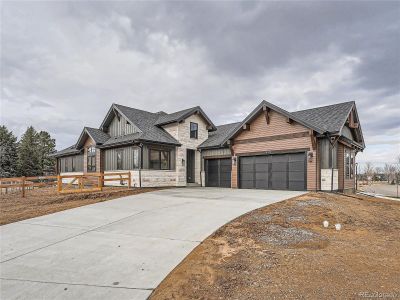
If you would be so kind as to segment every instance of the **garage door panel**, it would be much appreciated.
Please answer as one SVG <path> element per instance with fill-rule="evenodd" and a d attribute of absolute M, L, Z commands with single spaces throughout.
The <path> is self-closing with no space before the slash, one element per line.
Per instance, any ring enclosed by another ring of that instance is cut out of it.
<path fill-rule="evenodd" d="M 230 181 L 231 177 L 230 174 L 225 173 L 221 173 L 220 175 L 220 179 L 221 183 L 223 181 Z"/>
<path fill-rule="evenodd" d="M 304 172 L 304 165 L 305 167 L 304 161 L 298 161 L 296 162 L 289 162 L 289 172 L 292 171 L 299 171 Z"/>
<path fill-rule="evenodd" d="M 274 172 L 279 172 L 283 171 L 286 172 L 287 168 L 287 162 L 273 162 L 271 166 L 271 171 Z"/>
<path fill-rule="evenodd" d="M 283 155 L 279 154 L 281 155 L 271 155 L 270 157 L 270 161 L 273 163 L 277 163 L 281 162 L 283 163 L 287 163 L 288 159 L 288 155 L 286 154 L 281 154 Z"/>
<path fill-rule="evenodd" d="M 304 179 L 305 175 L 304 172 L 290 172 L 289 175 L 289 181 L 303 181 L 304 183 Z"/>
<path fill-rule="evenodd" d="M 268 172 L 268 164 L 266 163 L 262 163 L 258 164 L 256 163 L 255 167 L 255 171 L 258 172 Z"/>
<path fill-rule="evenodd" d="M 288 154 L 289 160 L 289 162 L 295 161 L 299 161 L 304 162 L 304 153 L 291 153 L 293 154 Z"/>
<path fill-rule="evenodd" d="M 205 162 L 206 182 L 206 186 L 213 187 L 231 187 L 231 158 L 224 158 L 222 159 L 207 159 Z"/>
<path fill-rule="evenodd" d="M 246 181 L 248 180 L 253 181 L 254 179 L 254 173 L 252 172 L 250 173 L 241 173 L 240 178 L 241 176 L 241 180 Z"/>
<path fill-rule="evenodd" d="M 241 165 L 240 168 L 242 172 L 253 172 L 254 167 L 253 167 L 252 163 L 251 165 L 247 164 L 245 165 Z"/>
<path fill-rule="evenodd" d="M 264 180 L 256 180 L 256 183 L 255 188 L 258 189 L 268 189 L 268 181 Z"/>
<path fill-rule="evenodd" d="M 253 189 L 254 187 L 254 180 L 241 180 L 241 185 L 240 187 L 244 189 Z"/>
<path fill-rule="evenodd" d="M 254 156 L 255 163 L 258 164 L 267 164 L 268 162 L 268 157 L 266 156 L 256 156 L 255 158 Z"/>
<path fill-rule="evenodd" d="M 304 180 L 302 181 L 289 181 L 289 190 L 304 190 L 305 186 L 304 188 Z"/>
<path fill-rule="evenodd" d="M 306 167 L 305 154 L 303 151 L 302 153 L 284 154 L 266 155 L 250 157 L 241 157 L 239 160 L 239 187 L 244 188 L 269 189 L 296 190 L 305 190 L 305 182 Z"/>
<path fill-rule="evenodd" d="M 267 180 L 268 178 L 268 174 L 269 173 L 265 172 L 260 173 L 262 172 L 258 173 L 255 173 L 255 180 Z"/>

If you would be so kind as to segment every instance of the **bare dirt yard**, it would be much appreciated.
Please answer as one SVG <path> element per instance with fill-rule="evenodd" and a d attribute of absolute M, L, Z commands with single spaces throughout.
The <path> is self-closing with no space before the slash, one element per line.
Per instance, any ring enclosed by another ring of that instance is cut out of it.
<path fill-rule="evenodd" d="M 400 201 L 389 200 L 358 196 L 349 196 L 321 193 L 310 193 L 305 195 L 268 206 L 248 213 L 222 227 L 202 243 L 178 266 L 173 270 L 151 295 L 151 299 L 344 299 L 383 298 L 400 298 Z M 325 219 L 329 221 L 329 228 L 325 228 L 321 225 Z M 339 231 L 335 230 L 335 223 L 340 223 L 343 228 Z"/>
<path fill-rule="evenodd" d="M 162 188 L 132 188 L 134 189 L 106 187 L 100 192 L 94 192 L 67 194 L 58 194 L 55 187 L 48 187 L 32 190 L 27 190 L 25 198 L 22 198 L 20 193 L 0 194 L 0 225 L 6 224 L 27 219 L 81 206 L 109 200 L 130 195 L 153 191 L 161 189 Z"/>

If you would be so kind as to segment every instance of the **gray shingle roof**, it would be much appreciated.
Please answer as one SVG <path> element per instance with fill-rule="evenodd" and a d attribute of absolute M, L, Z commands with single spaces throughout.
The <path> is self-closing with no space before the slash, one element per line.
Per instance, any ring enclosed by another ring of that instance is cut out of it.
<path fill-rule="evenodd" d="M 316 127 L 320 128 L 324 132 L 328 131 L 332 133 L 340 131 L 342 127 L 345 123 L 350 111 L 354 104 L 354 101 L 350 101 L 326 106 L 313 108 L 299 111 L 291 112 L 291 114 L 311 124 Z"/>
<path fill-rule="evenodd" d="M 177 122 L 178 122 L 197 112 L 198 113 L 202 115 L 204 119 L 208 122 L 212 129 L 215 130 L 215 126 L 202 109 L 198 106 L 186 109 L 176 112 L 168 114 L 164 113 L 158 114 L 158 116 L 159 116 L 157 120 L 154 124 L 157 126 L 165 125 L 170 123 Z"/>
<path fill-rule="evenodd" d="M 50 155 L 51 156 L 55 157 L 59 157 L 67 155 L 78 154 L 81 152 L 80 150 L 76 149 L 76 145 L 71 145 L 73 146 L 68 147 Z"/>
<path fill-rule="evenodd" d="M 136 138 L 143 141 L 150 141 L 162 143 L 172 144 L 179 145 L 180 143 L 168 133 L 164 130 L 154 125 L 160 116 L 160 114 L 154 113 L 149 112 L 128 107 L 122 105 L 114 104 L 117 109 L 132 123 L 138 127 L 141 132 Z"/>
<path fill-rule="evenodd" d="M 197 106 L 198 107 L 194 107 L 186 109 L 172 113 L 168 114 L 163 114 L 159 115 L 158 119 L 155 123 L 155 125 L 162 125 L 170 123 L 179 121 L 185 118 L 185 116 L 190 115 L 190 114 L 195 112 L 195 111 L 200 108 Z"/>
<path fill-rule="evenodd" d="M 128 144 L 132 143 L 140 138 L 141 134 L 140 132 L 136 132 L 138 133 L 129 134 L 122 136 L 116 137 L 112 137 L 105 142 L 100 146 L 100 148 L 104 147 L 105 148 L 111 146 L 121 145 L 124 144 Z"/>
<path fill-rule="evenodd" d="M 209 136 L 207 140 L 202 143 L 199 147 L 201 149 L 219 147 L 223 146 L 230 134 L 239 126 L 240 126 L 241 122 L 236 122 L 238 123 L 233 123 L 216 126 L 217 130 L 209 133 Z"/>
<path fill-rule="evenodd" d="M 102 144 L 108 140 L 109 138 L 110 140 L 110 135 L 109 135 L 101 130 L 99 129 L 87 127 L 85 127 L 86 130 L 91 137 L 92 137 L 96 144 Z"/>

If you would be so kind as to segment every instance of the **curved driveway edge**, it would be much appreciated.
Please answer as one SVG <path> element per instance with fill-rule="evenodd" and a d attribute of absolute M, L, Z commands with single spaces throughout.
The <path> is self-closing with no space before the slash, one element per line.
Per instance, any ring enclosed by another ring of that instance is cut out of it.
<path fill-rule="evenodd" d="M 219 188 L 177 188 L 130 196 L 85 206 L 2 226 L 0 228 L 1 239 L 0 298 L 5 299 L 146 299 L 152 291 L 184 257 L 203 240 L 220 227 L 235 218 L 247 212 L 266 205 L 300 195 L 306 192 L 225 189 Z"/>

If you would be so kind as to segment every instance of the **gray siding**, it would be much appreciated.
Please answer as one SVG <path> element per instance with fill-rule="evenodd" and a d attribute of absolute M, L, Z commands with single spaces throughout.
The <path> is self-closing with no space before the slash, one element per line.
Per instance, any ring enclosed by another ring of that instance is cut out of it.
<path fill-rule="evenodd" d="M 231 152 L 229 148 L 221 148 L 217 149 L 212 149 L 204 150 L 200 153 L 202 153 L 202 157 L 220 156 L 231 156 Z"/>
<path fill-rule="evenodd" d="M 332 160 L 331 151 L 332 147 L 328 139 L 324 138 L 325 139 L 319 139 L 319 144 L 320 164 L 320 168 L 323 169 L 328 169 L 332 167 Z M 337 143 L 335 148 L 333 148 L 333 168 L 336 169 L 337 167 Z"/>
<path fill-rule="evenodd" d="M 129 123 L 128 123 L 126 119 L 122 116 L 118 119 L 116 115 L 110 124 L 107 133 L 112 137 L 116 137 L 128 134 L 134 133 L 138 131 L 136 127 Z"/>
<path fill-rule="evenodd" d="M 342 130 L 342 135 L 351 140 L 354 140 L 354 138 L 350 128 L 346 126 L 344 126 Z"/>
<path fill-rule="evenodd" d="M 84 158 L 83 157 L 83 153 L 78 155 L 67 156 L 59 158 L 59 160 L 60 172 L 83 172 L 83 162 Z M 72 165 L 74 165 L 74 169 L 73 171 Z"/>
<path fill-rule="evenodd" d="M 125 147 L 108 149 L 104 151 L 104 170 L 106 171 L 117 170 L 117 153 L 118 151 L 122 151 L 122 170 L 133 170 L 134 168 L 134 163 L 135 155 L 139 155 L 141 150 L 137 147 L 129 146 L 130 147 Z M 136 160 L 139 161 L 139 157 L 137 157 Z"/>

